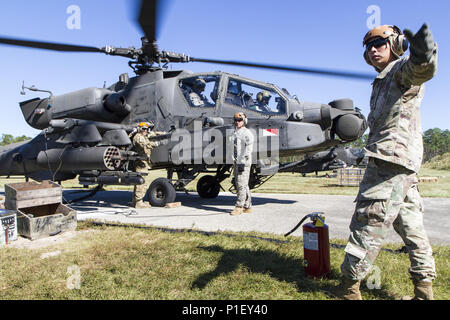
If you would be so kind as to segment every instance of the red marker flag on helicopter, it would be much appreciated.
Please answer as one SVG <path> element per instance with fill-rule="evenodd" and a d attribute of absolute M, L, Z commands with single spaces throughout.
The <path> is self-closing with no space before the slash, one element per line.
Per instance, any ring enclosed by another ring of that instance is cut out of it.
<path fill-rule="evenodd" d="M 264 129 L 263 132 L 263 136 L 278 136 L 278 129 L 274 128 L 270 128 L 268 129 Z"/>

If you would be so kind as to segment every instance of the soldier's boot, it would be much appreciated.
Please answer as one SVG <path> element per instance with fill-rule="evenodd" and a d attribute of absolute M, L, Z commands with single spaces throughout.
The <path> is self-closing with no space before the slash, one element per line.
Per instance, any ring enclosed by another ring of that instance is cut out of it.
<path fill-rule="evenodd" d="M 414 296 L 413 300 L 434 300 L 433 294 L 432 283 L 432 282 L 423 281 L 419 281 L 413 280 L 414 286 Z"/>
<path fill-rule="evenodd" d="M 140 200 L 136 202 L 134 206 L 136 209 L 151 208 L 151 205 L 147 203 L 146 203 L 142 200 Z"/>
<path fill-rule="evenodd" d="M 243 209 L 243 213 L 252 213 L 252 207 L 248 207 L 250 208 L 245 208 Z"/>
<path fill-rule="evenodd" d="M 231 211 L 230 215 L 241 215 L 243 212 L 243 207 L 240 207 L 236 206 L 232 212 Z"/>
<path fill-rule="evenodd" d="M 414 282 L 414 293 L 415 295 L 414 300 L 434 300 L 433 294 L 432 283 L 433 282 L 420 281 L 416 281 L 418 282 Z"/>
<path fill-rule="evenodd" d="M 343 277 L 341 282 L 338 286 L 331 289 L 331 293 L 338 298 L 344 299 L 347 300 L 362 300 L 361 294 L 360 291 L 360 285 L 361 281 L 353 280 Z"/>
<path fill-rule="evenodd" d="M 401 297 L 401 300 L 434 300 L 432 286 L 432 282 L 421 281 L 413 280 L 414 288 L 414 297 L 409 296 L 405 296 Z"/>

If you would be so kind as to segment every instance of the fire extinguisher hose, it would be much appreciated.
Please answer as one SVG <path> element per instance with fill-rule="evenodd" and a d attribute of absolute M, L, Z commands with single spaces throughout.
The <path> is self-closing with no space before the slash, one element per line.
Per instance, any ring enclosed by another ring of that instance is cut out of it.
<path fill-rule="evenodd" d="M 301 219 L 299 223 L 290 231 L 284 235 L 286 237 L 298 229 L 306 219 L 312 216 L 313 215 L 309 214 L 307 215 Z"/>

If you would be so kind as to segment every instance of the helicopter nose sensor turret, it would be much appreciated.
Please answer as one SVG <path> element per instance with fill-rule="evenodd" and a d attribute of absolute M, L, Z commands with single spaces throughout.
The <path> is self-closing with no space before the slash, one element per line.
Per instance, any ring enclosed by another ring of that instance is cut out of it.
<path fill-rule="evenodd" d="M 341 139 L 345 141 L 353 141 L 359 138 L 364 132 L 367 128 L 367 124 L 365 119 L 363 115 L 359 112 L 359 109 L 355 109 L 353 103 L 351 99 L 345 98 L 347 99 L 343 99 L 333 100 L 327 104 L 332 107 L 335 114 L 341 114 L 337 116 L 333 122 L 333 130 L 339 137 Z"/>
<path fill-rule="evenodd" d="M 357 108 L 354 108 L 352 99 L 339 99 L 330 102 L 329 104 L 323 104 L 308 102 L 300 103 L 291 105 L 291 114 L 287 121 L 320 125 L 321 131 L 324 130 L 329 132 L 330 138 L 335 134 L 342 140 L 346 142 L 353 141 L 357 139 L 363 134 L 367 127 L 366 121 L 364 117 Z"/>

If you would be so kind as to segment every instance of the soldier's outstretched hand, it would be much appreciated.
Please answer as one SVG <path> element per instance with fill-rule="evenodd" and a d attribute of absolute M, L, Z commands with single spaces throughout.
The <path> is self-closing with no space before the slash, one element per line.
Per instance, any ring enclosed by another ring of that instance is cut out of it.
<path fill-rule="evenodd" d="M 432 56 L 435 47 L 435 43 L 431 32 L 426 22 L 415 35 L 408 29 L 404 29 L 404 34 L 409 42 L 411 55 L 410 59 L 416 64 L 424 63 L 425 62 L 429 62 Z"/>

